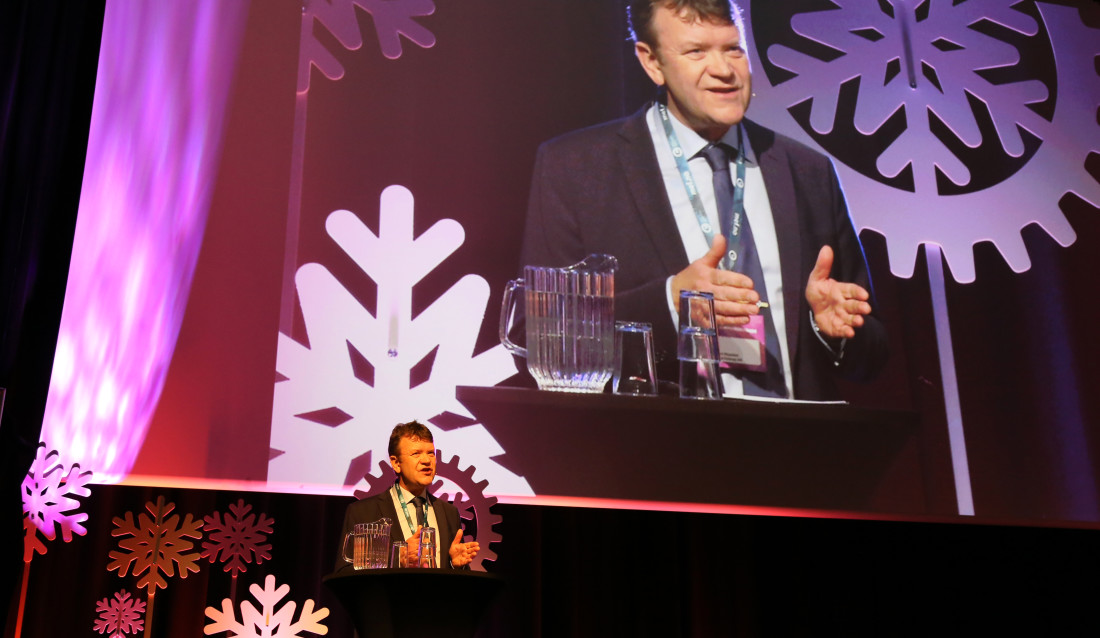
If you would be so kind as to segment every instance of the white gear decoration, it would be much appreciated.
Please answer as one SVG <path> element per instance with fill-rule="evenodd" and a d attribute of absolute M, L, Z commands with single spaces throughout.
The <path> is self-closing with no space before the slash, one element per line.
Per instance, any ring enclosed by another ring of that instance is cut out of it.
<path fill-rule="evenodd" d="M 813 139 L 793 122 L 787 108 L 813 97 L 810 124 L 817 133 L 826 133 L 835 123 L 840 83 L 862 76 L 853 124 L 859 131 L 873 131 L 898 109 L 910 105 L 917 107 L 908 113 L 908 128 L 878 158 L 878 171 L 887 176 L 898 174 L 912 159 L 916 192 L 907 192 L 870 179 L 843 164 L 837 164 L 855 225 L 879 231 L 886 237 L 891 269 L 897 276 L 912 277 L 920 244 L 940 245 L 956 281 L 970 283 L 976 278 L 973 245 L 991 240 L 1014 271 L 1023 272 L 1032 265 L 1019 231 L 1033 222 L 1065 247 L 1077 238 L 1059 207 L 1059 200 L 1070 190 L 1094 206 L 1100 206 L 1100 187 L 1083 166 L 1090 152 L 1100 151 L 1096 112 L 1100 99 L 1100 81 L 1093 60 L 1100 52 L 1100 36 L 1081 23 L 1073 9 L 1036 3 L 1054 50 L 1057 78 L 1056 108 L 1050 122 L 1026 107 L 1048 96 L 1044 83 L 1032 80 L 995 85 L 974 72 L 979 69 L 1013 64 L 1019 55 L 1012 46 L 970 28 L 983 17 L 1021 35 L 1034 35 L 1039 28 L 1033 18 L 1013 8 L 1017 0 L 953 3 L 931 1 L 926 17 L 914 25 L 913 47 L 922 47 L 921 55 L 942 62 L 936 69 L 943 91 L 911 91 L 907 83 L 882 83 L 885 50 L 902 51 L 901 45 L 883 48 L 881 44 L 899 36 L 898 28 L 877 28 L 883 42 L 859 37 L 854 32 L 882 19 L 877 3 L 837 0 L 835 9 L 797 14 L 790 24 L 799 34 L 843 53 L 827 62 L 776 44 L 763 53 L 773 63 L 796 76 L 770 87 L 762 74 L 754 74 L 754 88 L 761 94 L 749 117 L 813 146 Z M 1021 157 L 1025 151 L 1020 127 L 1042 142 L 1037 151 L 1012 177 L 983 190 L 937 197 L 933 164 L 955 184 L 966 184 L 970 171 L 930 132 L 921 109 L 930 108 L 969 146 L 983 141 L 967 102 L 966 91 L 987 104 L 1001 145 L 1010 156 Z M 941 50 L 933 45 L 943 36 L 962 49 Z"/>
<path fill-rule="evenodd" d="M 417 238 L 413 238 L 413 196 L 405 187 L 389 186 L 381 195 L 380 228 L 377 237 L 350 211 L 335 211 L 325 224 L 330 236 L 377 285 L 377 316 L 371 314 L 322 264 L 305 264 L 297 272 L 296 283 L 309 342 L 308 347 L 280 333 L 276 369 L 285 379 L 276 382 L 275 388 L 268 481 L 317 488 L 343 486 L 354 461 L 387 459 L 388 435 L 395 424 L 416 419 L 429 425 L 438 445 L 475 460 L 498 493 L 534 495 L 526 480 L 491 459 L 505 452 L 480 423 L 443 431 L 429 420 L 447 412 L 473 419 L 473 415 L 455 398 L 457 385 L 493 386 L 516 373 L 513 357 L 500 345 L 474 356 L 473 351 L 490 295 L 488 283 L 478 275 L 466 275 L 414 319 L 412 313 L 412 286 L 463 244 L 463 227 L 451 219 L 439 221 Z M 429 380 L 410 388 L 410 369 L 435 352 Z M 373 385 L 356 376 L 351 348 L 373 367 Z M 336 421 L 303 417 L 320 412 L 337 415 Z"/>

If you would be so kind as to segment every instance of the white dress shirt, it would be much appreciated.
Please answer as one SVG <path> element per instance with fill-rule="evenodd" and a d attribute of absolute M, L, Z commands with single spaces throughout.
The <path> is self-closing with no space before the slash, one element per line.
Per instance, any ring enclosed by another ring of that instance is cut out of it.
<path fill-rule="evenodd" d="M 415 496 L 398 483 L 389 490 L 397 514 L 398 522 L 402 531 L 402 538 L 407 540 L 411 538 L 416 528 L 417 515 L 412 500 Z M 449 546 L 450 539 L 442 540 L 434 511 L 429 502 L 427 506 L 426 527 L 433 527 L 436 531 L 436 567 L 442 567 L 441 556 L 441 548 L 445 541 Z M 410 529 L 409 522 L 405 517 L 397 494 L 398 489 L 405 502 L 409 515 L 412 520 L 412 526 Z"/>
<path fill-rule="evenodd" d="M 762 173 L 747 137 L 741 135 L 746 161 L 745 210 L 763 270 L 764 286 L 770 307 L 760 311 L 771 313 L 778 337 L 784 376 L 790 399 L 794 399 L 789 349 L 786 339 L 783 288 L 776 231 Z M 659 167 L 681 239 L 689 260 L 694 261 L 705 255 L 710 248 L 696 218 L 689 196 L 680 175 L 656 105 L 652 105 L 647 114 L 647 123 L 655 148 Z M 710 143 L 673 116 L 670 120 L 691 172 L 708 218 L 715 229 L 720 227 L 711 169 L 705 158 L 698 153 Z M 722 373 L 725 396 L 744 397 L 742 381 L 730 373 Z M 666 282 L 666 297 L 674 330 L 678 325 L 678 309 L 671 297 L 671 276 Z M 726 132 L 721 141 L 732 148 L 738 148 L 738 126 Z M 753 282 L 759 290 L 760 282 Z"/>

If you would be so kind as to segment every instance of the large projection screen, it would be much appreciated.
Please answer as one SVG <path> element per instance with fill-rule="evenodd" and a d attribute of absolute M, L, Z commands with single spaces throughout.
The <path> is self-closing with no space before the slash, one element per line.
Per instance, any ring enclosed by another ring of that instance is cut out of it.
<path fill-rule="evenodd" d="M 518 364 L 496 338 L 502 289 L 520 270 L 518 250 L 537 145 L 564 132 L 632 114 L 655 96 L 628 42 L 623 0 L 475 0 L 171 1 L 153 3 L 108 2 L 76 237 L 42 440 L 104 481 L 345 495 L 385 479 L 386 439 L 393 424 L 416 419 L 430 424 L 443 457 L 439 475 L 448 491 L 476 488 L 505 502 L 781 513 L 849 510 L 871 516 L 955 514 L 959 452 L 947 446 L 955 406 L 947 386 L 932 416 L 915 398 L 904 368 L 921 352 L 943 347 L 944 323 L 893 321 L 894 362 L 881 380 L 852 394 L 855 407 L 794 404 L 777 419 L 758 406 L 706 408 L 691 417 L 718 421 L 729 412 L 761 431 L 736 438 L 738 446 L 773 446 L 777 440 L 851 452 L 826 462 L 799 448 L 771 457 L 740 447 L 714 469 L 738 485 L 772 473 L 820 472 L 837 480 L 822 490 L 845 490 L 863 466 L 880 484 L 858 499 L 786 498 L 787 475 L 769 477 L 775 496 L 684 494 L 639 485 L 610 489 L 575 469 L 603 463 L 590 446 L 615 444 L 613 463 L 643 467 L 659 486 L 660 472 L 676 473 L 684 435 L 681 427 L 624 428 L 679 409 L 664 398 L 651 405 L 611 396 L 579 404 L 518 390 L 486 394 L 485 388 L 522 384 Z M 1066 196 L 1089 211 L 1100 201 L 1094 166 L 1099 145 L 1096 2 L 753 2 L 743 1 L 755 93 L 748 117 L 832 156 L 882 288 L 921 289 L 933 308 L 943 308 L 944 286 L 980 285 L 975 244 L 992 243 L 1009 270 L 1023 274 L 1032 264 L 1020 230 L 1035 225 L 1059 251 L 1079 238 L 1063 211 Z M 1090 484 L 1084 504 L 1053 518 L 1099 522 L 1087 414 L 1063 413 L 1060 434 L 1082 444 L 1073 490 Z M 941 279 L 920 270 L 928 254 L 945 259 Z M 885 293 L 886 317 L 901 315 L 907 306 Z M 504 425 L 474 407 L 504 406 Z M 815 423 L 812 433 L 787 423 Z M 569 421 L 556 437 L 546 428 Z"/>

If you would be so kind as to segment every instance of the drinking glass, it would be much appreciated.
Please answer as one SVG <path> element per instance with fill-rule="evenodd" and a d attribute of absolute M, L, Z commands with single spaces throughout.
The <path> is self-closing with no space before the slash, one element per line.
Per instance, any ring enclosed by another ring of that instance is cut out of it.
<path fill-rule="evenodd" d="M 723 393 L 718 368 L 719 356 L 713 294 L 707 292 L 695 291 L 682 291 L 679 302 L 678 358 L 680 362 L 680 398 L 703 399 L 721 399 Z"/>
<path fill-rule="evenodd" d="M 639 395 L 657 395 L 657 378 L 655 372 L 652 325 L 648 323 L 632 322 L 615 322 L 615 360 L 613 380 L 613 391 L 618 394 Z"/>

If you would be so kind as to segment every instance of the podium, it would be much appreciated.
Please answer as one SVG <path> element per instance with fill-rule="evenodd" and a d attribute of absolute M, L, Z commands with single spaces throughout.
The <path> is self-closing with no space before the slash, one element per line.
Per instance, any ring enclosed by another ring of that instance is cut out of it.
<path fill-rule="evenodd" d="M 345 570 L 324 577 L 323 581 L 348 612 L 360 638 L 396 638 L 429 636 L 443 638 L 468 638 L 475 636 L 480 620 L 492 601 L 503 589 L 504 579 L 490 573 L 447 569 L 410 569 Z"/>
<path fill-rule="evenodd" d="M 909 484 L 921 484 L 921 469 L 914 455 L 901 455 L 919 425 L 914 412 L 860 408 L 840 403 L 766 402 L 741 399 L 693 400 L 669 396 L 638 397 L 609 394 L 577 394 L 502 387 L 459 387 L 456 396 L 504 449 L 503 462 L 518 475 L 525 477 L 537 496 L 855 511 L 878 511 L 898 473 Z"/>

